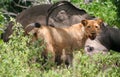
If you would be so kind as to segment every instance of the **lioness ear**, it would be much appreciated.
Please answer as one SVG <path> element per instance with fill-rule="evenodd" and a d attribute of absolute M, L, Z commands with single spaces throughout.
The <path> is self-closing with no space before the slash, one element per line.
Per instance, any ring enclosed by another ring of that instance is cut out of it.
<path fill-rule="evenodd" d="M 37 28 L 40 28 L 41 26 L 41 24 L 37 23 L 36 23 L 33 25 Z"/>
<path fill-rule="evenodd" d="M 86 21 L 88 20 L 82 20 L 81 23 L 85 26 L 86 26 L 88 22 Z"/>
<path fill-rule="evenodd" d="M 98 24 L 102 24 L 103 22 L 103 20 L 102 19 L 98 19 L 96 20 Z"/>

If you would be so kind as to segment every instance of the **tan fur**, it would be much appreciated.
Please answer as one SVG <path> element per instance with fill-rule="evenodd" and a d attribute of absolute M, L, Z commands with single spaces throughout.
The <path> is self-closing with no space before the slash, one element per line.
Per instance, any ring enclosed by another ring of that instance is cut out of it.
<path fill-rule="evenodd" d="M 71 26 L 66 28 L 59 28 L 48 26 L 42 26 L 39 28 L 35 28 L 30 32 L 35 33 L 36 33 L 36 36 L 34 38 L 38 39 L 40 38 L 44 40 L 46 47 L 45 56 L 46 55 L 47 55 L 46 53 L 51 53 L 52 55 L 52 61 L 54 62 L 56 57 L 58 56 L 56 55 L 60 55 L 60 56 L 62 60 L 63 61 L 64 61 L 68 60 L 67 55 L 70 56 L 68 55 L 72 56 L 72 53 L 74 49 L 79 49 L 83 47 L 86 40 L 89 36 L 92 36 L 91 32 L 93 32 L 93 31 L 97 34 L 99 33 L 100 27 L 98 20 L 83 20 L 82 22 Z M 68 61 L 69 63 L 72 61 Z M 89 25 L 90 27 L 90 28 L 88 27 Z"/>

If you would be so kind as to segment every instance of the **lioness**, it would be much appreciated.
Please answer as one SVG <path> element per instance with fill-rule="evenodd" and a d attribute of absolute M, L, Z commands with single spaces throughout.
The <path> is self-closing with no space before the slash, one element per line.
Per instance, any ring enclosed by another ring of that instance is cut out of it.
<path fill-rule="evenodd" d="M 46 57 L 47 57 L 48 53 L 51 53 L 52 55 L 51 59 L 53 62 L 57 62 L 57 64 L 62 64 L 60 63 L 65 62 L 65 64 L 72 64 L 73 55 L 72 53 L 74 49 L 78 49 L 83 48 L 84 45 L 87 38 L 89 38 L 93 40 L 94 38 L 95 40 L 96 35 L 98 35 L 100 31 L 102 20 L 100 19 L 97 19 L 93 20 L 82 20 L 81 23 L 76 24 L 69 27 L 62 28 L 58 28 L 49 26 L 43 26 L 38 23 L 29 24 L 31 25 L 27 26 L 25 30 L 29 32 L 26 32 L 27 33 L 31 32 L 34 33 L 34 37 L 33 39 L 34 41 L 40 38 L 44 40 L 46 48 L 44 52 L 43 51 L 43 56 Z M 33 28 L 31 31 L 29 30 L 26 29 L 31 26 L 34 26 L 34 30 Z"/>

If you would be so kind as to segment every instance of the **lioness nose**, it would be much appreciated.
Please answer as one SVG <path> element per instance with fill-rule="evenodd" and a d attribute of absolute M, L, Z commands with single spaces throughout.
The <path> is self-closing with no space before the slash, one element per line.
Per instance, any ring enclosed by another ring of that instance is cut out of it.
<path fill-rule="evenodd" d="M 97 33 L 93 32 L 90 34 L 94 35 Z"/>

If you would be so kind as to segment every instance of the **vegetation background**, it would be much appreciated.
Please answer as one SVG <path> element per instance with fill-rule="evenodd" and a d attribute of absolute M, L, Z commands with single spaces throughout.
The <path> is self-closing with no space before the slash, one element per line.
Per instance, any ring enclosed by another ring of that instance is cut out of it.
<path fill-rule="evenodd" d="M 65 66 L 50 67 L 48 62 L 45 66 L 41 65 L 41 61 L 42 61 L 40 54 L 44 46 L 39 46 L 39 43 L 42 41 L 40 40 L 29 46 L 28 47 L 29 38 L 32 36 L 24 36 L 23 34 L 24 32 L 21 25 L 17 23 L 16 24 L 14 27 L 14 31 L 15 30 L 9 42 L 5 43 L 1 40 L 0 41 L 0 77 L 120 77 L 120 53 L 114 52 L 116 51 L 111 51 L 106 55 L 99 55 L 101 54 L 94 55 L 92 59 L 88 56 L 81 52 L 84 50 L 80 49 L 80 51 L 74 51 L 74 55 L 73 66 L 68 68 L 64 67 Z M 71 3 L 75 5 L 76 7 L 81 8 L 87 11 L 88 13 L 100 18 L 101 18 L 111 26 L 115 26 L 119 28 L 120 26 L 120 0 L 95 0 L 91 3 L 86 4 L 85 5 L 84 0 L 71 0 Z M 39 4 L 46 3 L 50 3 L 46 1 L 48 0 L 1 0 L 0 3 L 0 34 L 3 32 L 6 27 L 5 25 L 6 25 L 9 20 L 15 21 L 15 19 L 16 15 L 22 11 L 22 10 L 27 8 L 28 7 L 33 6 Z M 59 1 L 57 0 L 52 0 L 51 2 L 53 3 Z"/>

